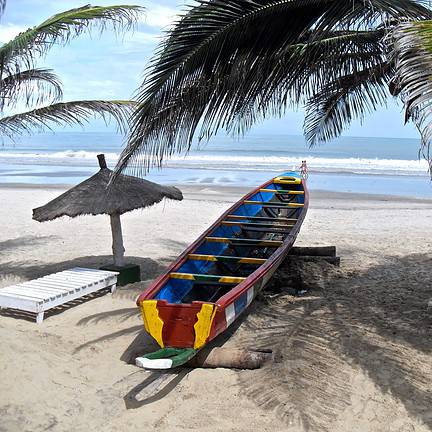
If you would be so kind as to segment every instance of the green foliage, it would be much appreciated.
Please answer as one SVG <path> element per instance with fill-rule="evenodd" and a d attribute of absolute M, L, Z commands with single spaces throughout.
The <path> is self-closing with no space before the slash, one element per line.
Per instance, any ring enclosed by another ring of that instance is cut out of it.
<path fill-rule="evenodd" d="M 431 152 L 432 134 L 432 21 L 424 21 L 420 22 L 405 22 L 396 27 L 392 34 L 394 46 L 394 56 L 397 70 L 395 82 L 405 106 L 405 113 L 406 121 L 413 121 L 421 133 L 422 141 L 421 154 L 430 162 L 430 170 L 432 174 L 432 156 Z"/>
<path fill-rule="evenodd" d="M 39 108 L 22 113 L 4 117 L 0 120 L 0 134 L 13 138 L 16 134 L 29 133 L 35 130 L 42 131 L 46 129 L 51 129 L 51 125 L 66 126 L 80 125 L 83 126 L 89 119 L 97 115 L 102 117 L 107 123 L 111 117 L 116 121 L 121 131 L 125 133 L 128 125 L 127 120 L 135 103 L 128 101 L 116 101 L 88 100 L 86 101 L 76 101 L 55 103 L 45 107 Z"/>
<path fill-rule="evenodd" d="M 36 61 L 47 53 L 53 45 L 65 45 L 74 38 L 93 29 L 100 31 L 110 28 L 117 32 L 128 30 L 133 26 L 143 9 L 137 6 L 124 5 L 104 7 L 88 5 L 57 14 L 42 23 L 19 34 L 13 39 L 0 47 L 0 111 L 15 109 L 19 103 L 24 103 L 27 108 L 46 103 L 51 105 L 37 108 L 25 113 L 0 118 L 0 130 L 2 134 L 12 138 L 15 134 L 29 133 L 33 130 L 39 130 L 61 124 L 71 125 L 75 124 L 83 125 L 87 118 L 97 115 L 108 121 L 110 117 L 116 121 L 120 129 L 124 131 L 134 103 L 130 101 L 80 101 L 60 103 L 63 95 L 60 79 L 49 69 L 36 67 Z M 0 0 L 0 14 L 2 13 L 6 2 Z"/>
<path fill-rule="evenodd" d="M 72 39 L 87 31 L 87 32 L 96 27 L 101 31 L 110 26 L 115 30 L 126 30 L 132 27 L 141 8 L 134 6 L 116 6 L 104 7 L 87 5 L 82 7 L 66 11 L 53 16 L 39 25 L 22 32 L 9 42 L 0 47 L 0 69 L 10 73 L 20 66 L 31 67 L 35 58 L 45 54 L 55 44 L 65 45 Z"/>
<path fill-rule="evenodd" d="M 426 2 L 407 0 L 200 0 L 197 5 L 188 9 L 161 44 L 138 93 L 139 107 L 134 114 L 129 142 L 117 167 L 119 172 L 127 168 L 132 172 L 144 170 L 154 164 L 160 164 L 163 158 L 189 149 L 193 135 L 208 139 L 222 127 L 234 134 L 242 134 L 254 124 L 270 116 L 282 116 L 289 107 L 303 105 L 307 107 L 305 131 L 310 144 L 335 137 L 355 118 L 362 118 L 366 112 L 375 110 L 389 95 L 388 88 L 394 69 L 386 40 L 387 32 L 401 19 L 424 19 L 431 16 Z"/>
<path fill-rule="evenodd" d="M 63 95 L 61 82 L 57 76 L 49 69 L 36 68 L 27 70 L 10 75 L 6 75 L 0 82 L 0 110 L 3 110 L 6 106 L 10 109 L 14 109 L 19 102 L 23 102 L 28 106 L 41 104 L 48 100 L 53 101 L 57 101 L 61 99 Z"/>

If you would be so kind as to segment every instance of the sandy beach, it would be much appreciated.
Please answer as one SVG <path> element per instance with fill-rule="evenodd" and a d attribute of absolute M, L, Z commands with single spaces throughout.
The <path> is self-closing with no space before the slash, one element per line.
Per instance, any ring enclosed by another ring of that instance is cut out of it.
<path fill-rule="evenodd" d="M 4 310 L 0 312 L 0 431 L 240 431 L 386 431 L 390 432 L 427 431 L 432 430 L 432 338 L 432 309 L 428 309 L 428 300 L 432 298 L 432 242 L 430 235 L 432 220 L 432 201 L 379 196 L 316 192 L 311 194 L 311 207 L 296 244 L 306 246 L 335 244 L 342 259 L 341 268 L 311 264 L 302 270 L 311 289 L 305 297 L 293 297 L 283 292 L 261 294 L 231 333 L 226 345 L 239 347 L 256 346 L 274 348 L 280 355 L 277 362 L 255 371 L 213 370 L 195 369 L 157 376 L 133 366 L 134 356 L 150 350 L 155 344 L 145 334 L 134 299 L 173 259 L 229 206 L 245 193 L 247 189 L 200 187 L 183 187 L 185 201 L 163 203 L 149 209 L 124 215 L 123 224 L 127 261 L 141 265 L 143 282 L 118 289 L 113 296 L 106 292 L 48 313 L 42 325 L 36 325 L 32 315 Z M 0 186 L 0 288 L 75 266 L 97 267 L 110 261 L 111 239 L 108 216 L 66 218 L 42 224 L 31 220 L 31 210 L 60 194 L 65 187 Z"/>

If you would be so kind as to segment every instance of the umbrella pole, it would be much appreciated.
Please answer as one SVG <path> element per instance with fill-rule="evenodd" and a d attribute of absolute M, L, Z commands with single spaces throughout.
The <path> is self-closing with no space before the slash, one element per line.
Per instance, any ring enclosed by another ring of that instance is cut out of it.
<path fill-rule="evenodd" d="M 125 250 L 123 244 L 123 240 L 120 215 L 115 213 L 110 215 L 111 228 L 113 241 L 112 245 L 112 249 L 114 258 L 114 265 L 120 267 L 124 266 L 124 254 Z"/>

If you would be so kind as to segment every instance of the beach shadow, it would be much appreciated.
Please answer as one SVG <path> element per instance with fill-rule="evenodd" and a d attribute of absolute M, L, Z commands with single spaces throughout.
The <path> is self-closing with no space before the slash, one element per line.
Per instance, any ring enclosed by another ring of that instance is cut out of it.
<path fill-rule="evenodd" d="M 432 275 L 430 271 L 432 260 L 431 254 L 417 254 L 403 257 L 388 257 L 386 264 L 374 267 L 365 272 L 353 276 L 350 284 L 343 297 L 333 298 L 329 305 L 336 325 L 341 333 L 349 334 L 349 337 L 341 338 L 337 348 L 340 355 L 349 358 L 353 363 L 362 368 L 380 389 L 398 399 L 405 406 L 406 410 L 430 428 L 432 428 L 432 417 L 430 409 L 432 405 L 432 394 L 429 389 L 432 378 L 432 369 L 430 365 L 430 356 L 432 352 L 432 315 L 427 303 L 432 297 Z"/>
<path fill-rule="evenodd" d="M 57 236 L 50 235 L 52 236 L 24 236 L 0 242 L 0 255 L 7 253 L 15 249 L 26 247 L 30 248 L 35 246 L 39 244 L 43 244 L 50 240 L 54 240 L 58 238 Z"/>
<path fill-rule="evenodd" d="M 112 321 L 119 323 L 124 322 L 131 318 L 136 317 L 140 315 L 139 310 L 136 306 L 131 308 L 124 308 L 110 311 L 106 311 L 88 316 L 78 321 L 77 325 L 79 326 L 96 325 L 102 322 L 107 320 Z"/>
<path fill-rule="evenodd" d="M 163 238 L 159 238 L 161 239 L 158 239 L 158 242 L 165 247 L 169 251 L 174 253 L 176 257 L 180 253 L 188 247 L 191 246 L 189 242 L 178 241 L 170 239 Z"/>
<path fill-rule="evenodd" d="M 74 349 L 73 354 L 76 354 L 85 349 L 89 348 L 102 342 L 111 341 L 126 335 L 138 333 L 142 330 L 142 325 L 137 325 L 131 327 L 110 333 L 89 341 L 79 346 Z"/>
<path fill-rule="evenodd" d="M 112 255 L 94 255 L 90 256 L 79 257 L 74 259 L 60 262 L 46 263 L 35 263 L 34 261 L 8 262 L 0 263 L 0 273 L 7 275 L 28 279 L 35 279 L 49 274 L 58 272 L 75 267 L 85 267 L 97 269 L 112 262 Z M 171 257 L 157 261 L 150 258 L 144 257 L 126 256 L 125 261 L 129 263 L 139 265 L 141 269 L 141 279 L 146 280 L 154 277 L 163 272 Z"/>
<path fill-rule="evenodd" d="M 239 382 L 246 394 L 259 405 L 276 413 L 291 425 L 297 424 L 307 430 L 331 430 L 336 418 L 346 410 L 351 402 L 353 368 L 361 368 L 365 374 L 384 394 L 399 400 L 410 414 L 428 427 L 432 427 L 430 383 L 432 379 L 432 369 L 430 365 L 432 317 L 427 305 L 432 293 L 431 255 L 418 254 L 402 257 L 387 257 L 384 264 L 373 267 L 365 272 L 335 270 L 330 267 L 321 269 L 310 267 L 311 278 L 321 271 L 322 289 L 311 292 L 309 297 L 296 299 L 281 292 L 278 296 L 265 294 L 263 300 L 254 303 L 249 317 L 242 327 L 237 343 L 244 346 L 252 343 L 259 348 L 269 348 L 281 353 L 279 361 L 256 371 L 239 372 Z M 365 392 L 363 404 L 365 408 L 370 396 Z"/>

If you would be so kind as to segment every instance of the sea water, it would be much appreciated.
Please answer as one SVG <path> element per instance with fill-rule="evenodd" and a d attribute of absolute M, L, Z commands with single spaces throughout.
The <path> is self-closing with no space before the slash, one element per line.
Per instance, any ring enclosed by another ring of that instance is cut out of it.
<path fill-rule="evenodd" d="M 220 186 L 237 186 L 252 187 L 279 173 L 298 168 L 302 160 L 306 159 L 309 167 L 309 188 L 317 190 L 396 195 L 423 198 L 432 198 L 432 189 L 427 162 L 418 157 L 419 141 L 414 139 L 344 137 L 316 148 L 308 148 L 302 136 L 270 135 L 263 136 L 250 134 L 240 139 L 218 136 L 205 145 L 194 144 L 188 154 L 173 157 L 165 163 L 162 169 L 153 169 L 146 175 L 147 179 L 162 183 L 179 185 L 192 184 Z M 123 147 L 124 138 L 113 133 L 69 133 L 63 132 L 24 137 L 14 143 L 4 142 L 0 147 L 0 183 L 51 184 L 77 184 L 98 170 L 97 154 L 104 153 L 110 167 L 114 167 Z"/>

